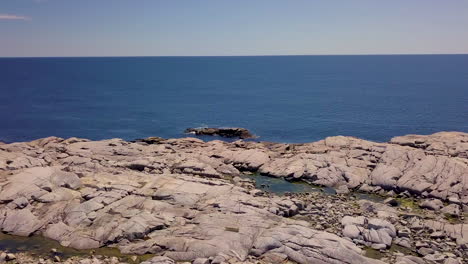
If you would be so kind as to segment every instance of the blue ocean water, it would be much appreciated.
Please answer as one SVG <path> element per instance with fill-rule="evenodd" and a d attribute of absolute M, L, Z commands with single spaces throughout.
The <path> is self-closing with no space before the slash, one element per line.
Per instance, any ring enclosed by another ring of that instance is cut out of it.
<path fill-rule="evenodd" d="M 204 126 L 236 126 L 248 128 L 259 136 L 259 140 L 286 142 L 310 142 L 334 135 L 352 136 L 378 141 L 388 141 L 391 137 L 410 133 L 423 134 L 452 130 L 468 132 L 468 55 L 386 55 L 380 56 L 270 56 L 248 57 L 126 57 L 104 58 L 0 58 L 0 140 L 8 142 L 29 140 L 49 136 L 69 137 L 73 136 L 94 139 L 101 139 L 117 137 L 129 140 L 148 136 L 183 137 L 184 128 Z"/>

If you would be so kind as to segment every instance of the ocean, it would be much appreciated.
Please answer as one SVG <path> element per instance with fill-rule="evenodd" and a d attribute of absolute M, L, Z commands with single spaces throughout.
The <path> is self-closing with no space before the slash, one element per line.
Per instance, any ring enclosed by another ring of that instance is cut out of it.
<path fill-rule="evenodd" d="M 429 134 L 441 131 L 468 131 L 468 55 L 368 55 L 364 56 L 264 56 L 242 57 L 122 57 L 58 58 L 0 58 L 0 141 L 9 142 L 31 140 L 48 136 L 89 138 L 94 140 L 112 138 L 133 139 L 154 136 L 169 138 L 187 136 L 183 132 L 186 128 L 206 126 L 221 127 L 227 126 L 246 127 L 258 136 L 257 140 L 295 143 L 316 141 L 334 135 L 353 136 L 376 141 L 386 141 L 395 136 L 410 134 Z"/>

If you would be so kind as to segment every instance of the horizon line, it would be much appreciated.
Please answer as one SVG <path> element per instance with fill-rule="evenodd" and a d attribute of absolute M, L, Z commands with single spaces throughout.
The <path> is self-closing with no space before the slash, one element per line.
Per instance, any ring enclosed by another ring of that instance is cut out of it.
<path fill-rule="evenodd" d="M 407 56 L 436 55 L 468 55 L 468 53 L 389 53 L 385 54 L 373 53 L 368 54 L 278 54 L 274 55 L 270 54 L 258 55 L 119 55 L 106 55 L 100 56 L 96 55 L 84 56 L 24 56 L 0 56 L 0 59 L 17 58 L 139 58 L 162 57 L 277 57 L 310 56 Z"/>

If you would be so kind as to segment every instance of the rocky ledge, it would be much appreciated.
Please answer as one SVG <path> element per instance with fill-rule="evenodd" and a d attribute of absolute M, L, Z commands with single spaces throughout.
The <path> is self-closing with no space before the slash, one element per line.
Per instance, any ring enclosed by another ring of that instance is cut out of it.
<path fill-rule="evenodd" d="M 0 144 L 0 230 L 9 234 L 22 236 L 39 235 L 58 241 L 63 246 L 81 249 L 116 247 L 124 254 L 155 254 L 154 258 L 142 263 L 170 263 L 186 261 L 196 263 L 329 263 L 461 263 L 468 260 L 468 230 L 463 212 L 468 210 L 468 133 L 442 132 L 427 136 L 412 135 L 394 138 L 388 143 L 376 143 L 355 138 L 338 136 L 307 144 L 291 144 L 237 141 L 230 143 L 215 140 L 208 142 L 193 138 L 145 140 L 130 142 L 119 139 L 96 141 L 75 138 L 65 139 L 51 137 L 23 143 Z M 304 181 L 317 185 L 335 187 L 340 195 L 331 197 L 319 194 L 276 196 L 254 188 L 252 182 L 239 177 L 246 172 L 256 172 L 273 177 Z M 407 206 L 399 208 L 357 200 L 345 194 L 353 190 L 377 193 L 391 197 L 385 201 L 394 206 L 405 204 L 401 199 L 416 199 L 417 210 Z M 384 254 L 380 261 L 364 256 L 369 247 Z M 409 249 L 405 254 L 391 250 L 395 244 Z"/>
<path fill-rule="evenodd" d="M 185 133 L 188 133 L 198 135 L 217 136 L 231 138 L 238 138 L 243 139 L 254 138 L 255 136 L 248 130 L 244 128 L 229 127 L 227 128 L 189 128 L 185 130 Z"/>

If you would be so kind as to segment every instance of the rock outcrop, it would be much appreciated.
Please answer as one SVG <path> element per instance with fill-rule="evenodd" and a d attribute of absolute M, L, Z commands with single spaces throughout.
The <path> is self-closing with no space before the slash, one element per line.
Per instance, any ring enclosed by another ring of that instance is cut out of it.
<path fill-rule="evenodd" d="M 189 133 L 199 135 L 218 136 L 230 138 L 238 138 L 243 139 L 254 138 L 254 135 L 248 130 L 244 128 L 228 127 L 226 128 L 189 128 L 185 130 L 185 133 Z"/>
<path fill-rule="evenodd" d="M 252 256 L 259 259 L 288 259 L 298 263 L 382 263 L 363 256 L 359 243 L 381 249 L 389 247 L 395 239 L 395 227 L 389 222 L 372 218 L 343 218 L 343 233 L 346 238 L 324 231 L 319 231 L 309 222 L 290 218 L 309 207 L 303 201 L 284 196 L 267 197 L 244 186 L 242 181 L 230 180 L 246 171 L 255 171 L 266 175 L 344 189 L 384 190 L 441 200 L 448 204 L 428 200 L 425 206 L 451 214 L 459 213 L 468 207 L 468 135 L 464 133 L 444 132 L 428 136 L 408 136 L 395 138 L 389 143 L 377 143 L 349 137 L 330 137 L 320 141 L 306 144 L 291 144 L 237 141 L 230 143 L 215 140 L 208 142 L 193 138 L 144 140 L 129 142 L 118 139 L 95 141 L 75 138 L 65 139 L 53 137 L 27 142 L 0 145 L 0 230 L 7 233 L 24 236 L 39 234 L 58 241 L 65 246 L 81 249 L 114 246 L 129 254 L 157 254 L 165 257 L 156 260 L 193 261 L 206 258 L 245 261 Z M 464 225 L 450 227 L 432 222 L 425 222 L 420 224 L 451 235 L 462 245 L 466 244 L 465 232 L 457 233 L 458 228 L 464 229 Z"/>
<path fill-rule="evenodd" d="M 53 137 L 25 143 L 6 144 L 0 147 L 0 159 L 3 165 L 0 169 L 0 229 L 6 233 L 23 236 L 38 234 L 59 241 L 62 245 L 79 249 L 87 249 L 105 246 L 116 246 L 125 254 L 160 254 L 176 261 L 183 261 L 220 256 L 243 261 L 252 255 L 260 258 L 266 254 L 281 254 L 298 263 L 380 263 L 362 256 L 362 250 L 353 243 L 336 235 L 312 229 L 309 223 L 287 218 L 303 207 L 302 203 L 285 197 L 272 200 L 267 197 L 257 197 L 250 194 L 248 189 L 239 187 L 227 180 L 217 178 L 226 173 L 239 174 L 238 169 L 215 155 L 217 148 L 227 146 L 222 142 L 207 143 L 194 139 L 180 139 L 168 140 L 161 144 L 131 143 L 118 139 L 105 140 L 96 142 L 73 138 L 65 140 Z M 229 159 L 236 160 L 237 167 L 256 168 L 265 161 L 251 150 L 238 150 L 248 154 L 238 156 L 230 155 Z M 198 151 L 206 147 L 207 153 Z"/>

